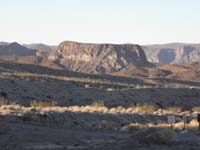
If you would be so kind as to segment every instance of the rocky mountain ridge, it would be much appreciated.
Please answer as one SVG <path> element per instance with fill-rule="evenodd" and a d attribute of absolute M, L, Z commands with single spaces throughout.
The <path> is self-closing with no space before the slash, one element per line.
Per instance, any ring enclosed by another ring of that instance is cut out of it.
<path fill-rule="evenodd" d="M 48 54 L 48 60 L 54 62 L 63 66 L 67 69 L 80 72 L 95 73 L 109 73 L 119 71 L 131 65 L 131 66 L 140 67 L 144 67 L 151 66 L 151 65 L 147 60 L 144 52 L 140 46 L 139 45 L 125 44 L 120 45 L 114 44 L 97 44 L 79 43 L 70 41 L 67 41 L 63 42 L 55 49 Z"/>

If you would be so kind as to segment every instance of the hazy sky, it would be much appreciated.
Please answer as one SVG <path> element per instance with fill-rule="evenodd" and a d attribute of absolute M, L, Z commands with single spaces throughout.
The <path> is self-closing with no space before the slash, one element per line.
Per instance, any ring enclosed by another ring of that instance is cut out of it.
<path fill-rule="evenodd" d="M 15 41 L 22 43 L 36 43 L 40 42 L 53 45 L 65 40 L 72 40 L 82 42 L 94 42 L 101 43 L 105 42 L 118 43 L 136 43 L 141 44 L 164 43 L 177 42 L 200 43 L 200 0 L 0 0 L 0 41 L 6 41 L 10 42 Z"/>

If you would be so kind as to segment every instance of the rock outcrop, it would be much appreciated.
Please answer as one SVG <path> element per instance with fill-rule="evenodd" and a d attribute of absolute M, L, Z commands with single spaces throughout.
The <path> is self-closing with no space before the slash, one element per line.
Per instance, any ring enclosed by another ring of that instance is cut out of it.
<path fill-rule="evenodd" d="M 60 44 L 55 50 L 51 51 L 48 55 L 48 60 L 56 63 L 63 66 L 67 69 L 80 72 L 93 73 L 107 73 L 116 72 L 121 70 L 131 65 L 137 67 L 142 67 L 151 66 L 151 65 L 147 60 L 144 52 L 140 46 L 139 45 L 125 44 L 120 45 L 114 44 L 88 44 L 80 43 L 69 41 L 65 41 Z"/>

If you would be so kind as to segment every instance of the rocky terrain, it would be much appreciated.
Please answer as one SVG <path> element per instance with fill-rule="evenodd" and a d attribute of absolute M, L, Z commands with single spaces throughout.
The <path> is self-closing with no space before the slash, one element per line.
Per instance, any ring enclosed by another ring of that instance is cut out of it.
<path fill-rule="evenodd" d="M 164 64 L 179 64 L 195 62 L 200 62 L 200 44 L 191 44 L 174 43 L 170 44 L 152 45 L 147 45 L 142 47 L 144 50 L 147 57 L 150 62 L 161 65 Z"/>
<path fill-rule="evenodd" d="M 148 62 L 143 50 L 139 45 L 125 44 L 121 45 L 109 44 L 86 44 L 67 41 L 62 43 L 57 47 L 49 47 L 45 45 L 36 44 L 23 46 L 17 43 L 0 43 L 0 149 L 5 150 L 63 150 L 67 149 L 76 150 L 84 149 L 99 150 L 119 150 L 123 149 L 127 150 L 131 149 L 144 150 L 166 150 L 170 149 L 181 150 L 199 149 L 200 139 L 198 129 L 197 115 L 200 111 L 200 67 L 199 60 L 196 62 L 187 62 L 188 60 L 181 64 L 168 64 L 155 66 Z M 167 117 L 173 114 L 176 118 L 172 130 L 170 127 Z M 178 56 L 180 61 L 185 60 L 185 52 L 180 51 L 181 55 Z M 187 130 L 184 130 L 183 116 L 186 116 Z"/>

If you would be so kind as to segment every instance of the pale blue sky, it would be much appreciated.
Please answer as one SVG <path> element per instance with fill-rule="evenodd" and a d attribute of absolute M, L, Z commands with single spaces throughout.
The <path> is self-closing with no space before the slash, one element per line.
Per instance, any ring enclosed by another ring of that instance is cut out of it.
<path fill-rule="evenodd" d="M 6 41 L 10 42 L 15 41 L 22 43 L 36 43 L 40 42 L 53 45 L 65 40 L 72 40 L 82 42 L 91 42 L 102 43 L 106 42 L 113 43 L 132 43 L 143 44 L 164 43 L 177 42 L 200 43 L 200 0 L 0 0 L 0 41 Z"/>

